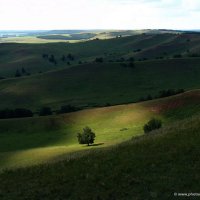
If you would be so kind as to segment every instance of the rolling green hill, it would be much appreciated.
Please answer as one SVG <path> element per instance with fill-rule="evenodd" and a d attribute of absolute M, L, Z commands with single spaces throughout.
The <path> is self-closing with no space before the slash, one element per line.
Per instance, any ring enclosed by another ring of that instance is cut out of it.
<path fill-rule="evenodd" d="M 22 66 L 29 74 L 36 74 L 40 72 L 44 72 L 62 68 L 69 67 L 67 63 L 62 61 L 61 60 L 62 55 L 66 55 L 70 53 L 75 56 L 75 61 L 71 62 L 71 66 L 76 65 L 80 62 L 91 62 L 97 57 L 103 57 L 105 61 L 119 60 L 122 56 L 125 60 L 133 56 L 136 60 L 141 59 L 153 59 L 162 57 L 166 58 L 170 58 L 177 54 L 181 54 L 186 57 L 190 54 L 197 53 L 199 54 L 200 44 L 200 34 L 185 33 L 181 34 L 173 33 L 153 34 L 140 34 L 132 36 L 119 38 L 114 38 L 105 40 L 93 40 L 85 42 L 73 43 L 57 43 L 35 44 L 0 43 L 0 77 L 14 77 L 15 73 L 17 69 L 21 70 Z M 42 54 L 54 55 L 58 64 L 55 65 L 42 58 Z"/>
<path fill-rule="evenodd" d="M 119 63 L 85 64 L 67 69 L 54 71 L 33 76 L 13 79 L 9 79 L 0 81 L 0 108 L 10 108 L 25 107 L 31 109 L 34 111 L 45 105 L 57 109 L 62 105 L 71 104 L 82 108 L 98 106 L 104 106 L 108 103 L 112 105 L 138 101 L 140 97 L 142 97 L 151 94 L 152 96 L 157 95 L 160 90 L 167 89 L 177 89 L 182 88 L 187 90 L 194 89 L 198 89 L 200 85 L 200 58 L 188 58 L 186 59 L 152 60 L 153 61 L 136 62 L 134 68 L 124 67 Z"/>
<path fill-rule="evenodd" d="M 200 154 L 199 147 L 200 137 L 199 133 L 200 125 L 200 118 L 197 116 L 183 120 L 154 132 L 149 136 L 138 137 L 115 147 L 102 150 L 90 151 L 86 153 L 79 154 L 75 154 L 64 161 L 54 164 L 44 165 L 11 171 L 6 171 L 0 175 L 0 196 L 2 200 L 15 199 L 27 199 L 31 200 L 40 199 L 79 199 L 84 200 L 101 199 L 105 200 L 116 199 L 136 199 L 140 200 L 149 199 L 160 199 L 164 200 L 177 198 L 173 193 L 189 193 L 198 191 L 200 174 L 199 167 L 199 159 Z"/>
<path fill-rule="evenodd" d="M 45 117 L 38 117 L 19 119 L 0 120 L 0 169 L 11 168 L 15 168 L 49 162 L 53 162 L 65 158 L 69 153 L 86 150 L 87 146 L 82 146 L 77 143 L 76 133 L 80 131 L 86 126 L 90 126 L 95 132 L 97 136 L 95 143 L 95 145 L 90 148 L 100 148 L 110 146 L 127 140 L 143 133 L 142 126 L 152 117 L 156 117 L 162 119 L 165 125 L 167 125 L 178 120 L 187 118 L 197 114 L 200 112 L 200 91 L 196 90 L 171 97 L 141 103 L 115 106 L 102 108 L 90 109 L 63 115 L 56 115 Z"/>

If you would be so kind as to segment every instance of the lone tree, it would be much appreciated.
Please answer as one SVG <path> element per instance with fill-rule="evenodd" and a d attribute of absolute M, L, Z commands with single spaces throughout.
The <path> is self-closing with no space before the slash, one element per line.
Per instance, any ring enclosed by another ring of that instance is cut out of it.
<path fill-rule="evenodd" d="M 79 144 L 87 144 L 89 147 L 89 145 L 94 143 L 95 137 L 96 137 L 95 134 L 91 129 L 92 128 L 86 127 L 84 129 L 83 127 L 83 131 L 82 133 L 78 133 L 77 136 Z"/>
<path fill-rule="evenodd" d="M 143 129 L 145 133 L 148 133 L 156 129 L 158 129 L 162 127 L 162 121 L 158 119 L 152 118 L 148 123 L 144 125 Z"/>

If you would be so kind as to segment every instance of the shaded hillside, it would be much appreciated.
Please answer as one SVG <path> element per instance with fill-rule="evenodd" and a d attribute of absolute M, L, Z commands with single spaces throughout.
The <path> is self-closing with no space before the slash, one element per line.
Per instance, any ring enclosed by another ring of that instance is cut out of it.
<path fill-rule="evenodd" d="M 138 101 L 141 97 L 145 97 L 149 94 L 153 96 L 157 95 L 160 90 L 167 89 L 194 89 L 200 86 L 200 58 L 188 59 L 179 59 L 157 60 L 142 62 L 135 62 L 135 68 L 125 67 L 119 63 L 86 64 L 67 69 L 56 71 L 35 76 L 4 80 L 0 81 L 0 108 L 8 108 L 25 107 L 31 109 L 34 111 L 45 105 L 57 109 L 62 105 L 71 104 L 82 108 L 86 107 L 103 106 L 109 104 L 113 105 Z"/>

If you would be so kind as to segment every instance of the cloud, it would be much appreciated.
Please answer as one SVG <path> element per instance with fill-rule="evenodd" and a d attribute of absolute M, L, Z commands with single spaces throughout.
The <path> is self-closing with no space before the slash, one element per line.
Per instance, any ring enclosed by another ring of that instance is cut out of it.
<path fill-rule="evenodd" d="M 200 11 L 200 1 L 198 0 L 182 0 L 182 7 L 186 9 L 186 10 L 193 11 Z"/>
<path fill-rule="evenodd" d="M 200 14 L 200 2 L 199 0 L 80 0 L 76 1 L 68 0 L 18 0 L 1 0 L 0 13 L 0 28 L 3 29 L 133 29 L 154 28 L 189 29 L 199 28 Z"/>

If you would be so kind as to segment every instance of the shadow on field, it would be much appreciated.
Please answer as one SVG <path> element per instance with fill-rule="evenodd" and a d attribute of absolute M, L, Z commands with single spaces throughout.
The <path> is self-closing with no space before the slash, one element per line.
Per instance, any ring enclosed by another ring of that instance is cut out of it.
<path fill-rule="evenodd" d="M 87 145 L 82 146 L 85 148 L 92 147 L 94 147 L 104 145 L 104 143 L 98 143 L 94 144 L 90 144 L 89 146 Z"/>

